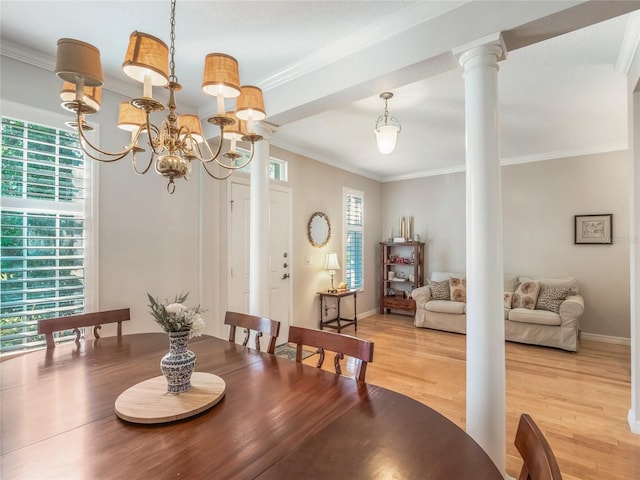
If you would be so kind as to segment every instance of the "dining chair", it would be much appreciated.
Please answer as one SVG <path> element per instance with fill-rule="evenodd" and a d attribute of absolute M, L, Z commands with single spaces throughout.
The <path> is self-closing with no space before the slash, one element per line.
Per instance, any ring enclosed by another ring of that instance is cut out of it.
<path fill-rule="evenodd" d="M 358 365 L 355 374 L 355 379 L 364 383 L 366 372 L 367 364 L 373 361 L 374 343 L 360 338 L 326 331 L 293 326 L 290 326 L 288 341 L 296 344 L 296 362 L 302 362 L 302 353 L 304 345 L 318 348 L 319 357 L 316 367 L 321 368 L 325 358 L 325 349 L 336 353 L 334 360 L 334 367 L 337 374 L 342 375 L 340 361 L 346 355 L 354 358 L 358 360 Z"/>
<path fill-rule="evenodd" d="M 72 330 L 76 335 L 76 342 L 80 341 L 81 335 L 80 328 L 94 326 L 93 334 L 96 339 L 100 338 L 99 332 L 102 324 L 113 323 L 117 323 L 117 335 L 122 337 L 122 321 L 130 321 L 130 308 L 120 309 L 100 312 L 80 314 L 71 316 L 51 318 L 38 321 L 38 334 L 45 334 L 47 348 L 51 348 L 55 347 L 55 343 L 53 333 L 68 330 Z"/>
<path fill-rule="evenodd" d="M 255 331 L 255 348 L 260 351 L 260 339 L 265 333 L 271 337 L 268 345 L 267 352 L 271 354 L 275 353 L 276 340 L 279 334 L 280 326 L 280 322 L 272 319 L 236 312 L 227 311 L 225 317 L 225 324 L 230 326 L 229 341 L 235 343 L 236 327 L 244 328 L 245 336 L 242 343 L 243 347 L 248 345 L 251 330 Z"/>
<path fill-rule="evenodd" d="M 554 454 L 547 440 L 533 419 L 528 414 L 523 413 L 520 418 L 516 434 L 514 443 L 524 461 L 518 480 L 561 480 L 562 476 Z"/>

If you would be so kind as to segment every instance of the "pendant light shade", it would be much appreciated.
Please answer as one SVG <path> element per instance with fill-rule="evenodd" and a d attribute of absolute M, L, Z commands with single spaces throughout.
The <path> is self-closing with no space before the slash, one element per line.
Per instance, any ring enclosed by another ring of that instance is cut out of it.
<path fill-rule="evenodd" d="M 145 76 L 149 75 L 153 86 L 167 86 L 169 82 L 169 77 L 168 73 L 169 69 L 168 63 L 169 53 L 167 45 L 161 40 L 151 35 L 142 32 L 134 31 L 130 36 L 129 44 L 127 49 L 122 67 L 124 73 L 131 78 L 144 84 Z"/>
<path fill-rule="evenodd" d="M 57 52 L 55 72 L 57 76 L 67 82 L 75 84 L 79 77 L 83 78 L 85 86 L 94 86 L 98 87 L 103 85 L 103 77 L 99 50 L 94 46 L 88 43 L 73 39 L 67 38 L 60 38 L 57 44 Z"/>
<path fill-rule="evenodd" d="M 389 92 L 384 92 L 379 95 L 385 102 L 385 106 L 383 115 L 379 116 L 376 122 L 375 131 L 378 150 L 383 154 L 389 154 L 393 152 L 396 146 L 398 134 L 401 132 L 401 125 L 397 118 L 389 115 L 387 103 L 389 99 L 393 97 L 393 93 Z"/>
<path fill-rule="evenodd" d="M 399 127 L 392 125 L 384 125 L 377 128 L 375 132 L 376 136 L 377 144 L 380 153 L 385 154 L 389 154 L 393 152 L 395 148 L 399 131 Z"/>
<path fill-rule="evenodd" d="M 228 139 L 232 139 L 241 140 L 243 136 L 248 134 L 247 126 L 245 121 L 239 119 L 233 111 L 225 112 L 225 116 L 233 119 L 236 123 L 224 129 L 224 138 Z"/>

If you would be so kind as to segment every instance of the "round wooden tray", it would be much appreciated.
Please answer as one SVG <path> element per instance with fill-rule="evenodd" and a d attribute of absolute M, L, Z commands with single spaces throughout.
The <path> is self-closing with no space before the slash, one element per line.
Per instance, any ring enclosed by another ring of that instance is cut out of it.
<path fill-rule="evenodd" d="M 129 422 L 147 424 L 165 423 L 191 417 L 208 409 L 216 404 L 223 398 L 226 387 L 224 380 L 213 374 L 202 372 L 194 372 L 191 378 L 191 388 L 186 392 L 176 394 L 167 392 L 167 383 L 165 377 L 161 375 L 144 381 L 133 386 L 126 390 L 115 400 L 115 412 L 118 417 Z"/>

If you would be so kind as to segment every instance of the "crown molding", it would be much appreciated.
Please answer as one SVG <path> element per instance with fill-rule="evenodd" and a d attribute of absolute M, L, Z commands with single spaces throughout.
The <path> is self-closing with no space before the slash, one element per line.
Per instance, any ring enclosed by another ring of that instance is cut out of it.
<path fill-rule="evenodd" d="M 344 58 L 405 31 L 427 21 L 442 15 L 470 2 L 458 0 L 445 2 L 417 2 L 411 6 L 395 13 L 339 41 L 331 43 L 274 74 L 255 82 L 266 92 L 271 89 L 280 87 L 292 81 Z"/>

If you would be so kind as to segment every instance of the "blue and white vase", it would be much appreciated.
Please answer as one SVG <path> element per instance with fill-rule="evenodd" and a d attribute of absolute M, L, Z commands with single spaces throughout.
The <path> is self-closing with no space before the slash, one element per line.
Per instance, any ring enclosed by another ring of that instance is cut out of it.
<path fill-rule="evenodd" d="M 164 355 L 160 362 L 161 370 L 167 380 L 167 393 L 180 393 L 188 391 L 191 386 L 190 379 L 195 367 L 196 359 L 196 355 L 191 351 L 187 349 L 189 335 L 190 331 L 182 331 L 178 332 L 168 332 L 170 351 Z"/>

